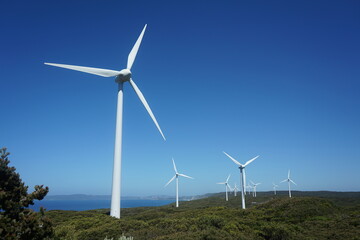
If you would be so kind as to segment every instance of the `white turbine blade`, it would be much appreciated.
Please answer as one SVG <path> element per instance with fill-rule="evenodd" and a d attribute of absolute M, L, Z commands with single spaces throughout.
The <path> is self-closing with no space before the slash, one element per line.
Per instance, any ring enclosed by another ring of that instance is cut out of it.
<path fill-rule="evenodd" d="M 184 174 L 180 174 L 180 173 L 177 175 L 184 177 L 192 179 L 195 179 L 192 177 L 188 176 Z"/>
<path fill-rule="evenodd" d="M 241 166 L 243 165 L 228 154 L 227 153 L 223 151 L 224 154 L 230 158 L 233 162 L 239 166 Z"/>
<path fill-rule="evenodd" d="M 290 179 L 290 170 L 288 170 L 288 179 Z"/>
<path fill-rule="evenodd" d="M 226 184 L 226 182 L 221 182 L 219 183 L 215 183 L 218 184 Z"/>
<path fill-rule="evenodd" d="M 252 162 L 260 156 L 257 156 L 248 161 L 244 164 L 244 167 L 251 163 Z"/>
<path fill-rule="evenodd" d="M 252 185 L 257 185 L 255 183 L 250 180 L 250 181 Z"/>
<path fill-rule="evenodd" d="M 116 76 L 121 72 L 112 70 L 96 68 L 79 66 L 62 64 L 50 63 L 45 63 L 43 64 L 59 67 L 73 70 L 87 73 L 101 76 L 106 77 L 112 77 Z"/>
<path fill-rule="evenodd" d="M 228 181 L 231 175 L 229 173 L 228 179 L 227 177 L 226 183 L 228 183 Z"/>
<path fill-rule="evenodd" d="M 286 179 L 280 182 L 281 183 L 288 181 L 288 179 Z"/>
<path fill-rule="evenodd" d="M 169 184 L 175 179 L 176 175 L 174 175 L 164 187 L 165 187 Z"/>
<path fill-rule="evenodd" d="M 139 48 L 145 31 L 147 26 L 147 24 L 146 24 L 143 29 L 137 40 L 128 56 L 127 66 L 127 70 L 128 69 L 130 70 L 133 64 L 137 54 Z"/>
<path fill-rule="evenodd" d="M 293 180 L 289 179 L 293 184 L 297 185 Z"/>
<path fill-rule="evenodd" d="M 163 134 L 159 125 L 146 100 L 140 90 L 132 79 L 129 80 L 129 81 L 134 90 L 140 99 L 144 106 L 148 112 L 153 121 L 158 129 L 164 140 L 166 140 L 164 134 Z"/>
<path fill-rule="evenodd" d="M 176 173 L 178 173 L 175 163 L 174 159 L 172 159 L 174 169 Z"/>

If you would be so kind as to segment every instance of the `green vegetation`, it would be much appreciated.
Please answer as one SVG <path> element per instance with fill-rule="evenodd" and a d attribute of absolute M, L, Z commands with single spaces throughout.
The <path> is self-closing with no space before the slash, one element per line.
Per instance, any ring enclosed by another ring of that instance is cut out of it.
<path fill-rule="evenodd" d="M 45 197 L 49 190 L 47 187 L 43 189 L 43 186 L 35 186 L 35 191 L 29 194 L 27 192 L 28 188 L 22 181 L 19 175 L 14 167 L 10 167 L 8 166 L 10 162 L 8 158 L 9 153 L 6 151 L 5 147 L 0 150 L 0 239 L 12 240 L 13 239 L 35 240 L 50 239 L 53 235 L 53 231 L 51 222 L 45 215 L 44 209 L 41 209 L 39 214 L 27 208 L 29 205 L 33 205 L 35 200 L 41 200 Z"/>
<path fill-rule="evenodd" d="M 8 153 L 3 147 L 0 151 L 0 239 L 23 239 L 86 240 L 126 240 L 149 239 L 165 240 L 172 239 L 184 240 L 189 239 L 202 239 L 206 240 L 215 239 L 273 240 L 290 239 L 315 240 L 328 239 L 347 239 L 360 240 L 360 193 L 312 192 L 299 192 L 293 191 L 293 199 L 288 198 L 286 191 L 280 192 L 275 196 L 270 192 L 260 192 L 256 198 L 248 195 L 246 199 L 248 209 L 244 210 L 240 208 L 240 197 L 230 196 L 229 202 L 225 202 L 223 193 L 215 194 L 210 197 L 192 201 L 182 202 L 179 208 L 175 208 L 174 204 L 158 207 L 145 207 L 122 209 L 122 219 L 116 219 L 109 216 L 109 209 L 103 209 L 84 211 L 62 211 L 58 210 L 45 212 L 42 208 L 38 214 L 27 208 L 35 200 L 42 200 L 48 192 L 48 187 L 35 186 L 35 191 L 29 194 L 25 185 L 14 167 L 9 167 Z"/>
<path fill-rule="evenodd" d="M 108 209 L 104 209 L 85 211 L 50 211 L 46 213 L 53 221 L 56 238 L 61 239 L 83 240 L 88 239 L 166 239 L 256 239 L 303 239 L 307 240 L 332 239 L 360 239 L 360 193 L 355 193 L 345 199 L 349 201 L 339 201 L 341 194 L 335 196 L 330 193 L 324 192 L 323 197 L 315 197 L 299 196 L 301 192 L 295 193 L 295 197 L 291 199 L 286 196 L 286 192 L 282 192 L 276 197 L 269 192 L 267 193 L 259 193 L 257 199 L 247 195 L 248 209 L 244 210 L 240 209 L 240 197 L 231 196 L 229 201 L 225 202 L 223 195 L 218 194 L 208 198 L 186 202 L 181 202 L 180 208 L 175 208 L 173 204 L 159 207 L 145 207 L 122 209 L 122 219 L 111 218 L 108 214 Z"/>

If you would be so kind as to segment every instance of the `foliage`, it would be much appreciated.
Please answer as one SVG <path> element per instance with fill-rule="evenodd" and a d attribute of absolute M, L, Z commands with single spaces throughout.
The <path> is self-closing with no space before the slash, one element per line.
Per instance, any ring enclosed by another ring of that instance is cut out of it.
<path fill-rule="evenodd" d="M 0 150 L 0 239 L 46 239 L 52 237 L 53 233 L 52 226 L 50 219 L 46 217 L 44 209 L 41 209 L 39 214 L 27 208 L 29 205 L 33 205 L 35 200 L 41 200 L 45 197 L 49 190 L 48 187 L 38 186 L 40 185 L 35 186 L 35 191 L 29 194 L 27 192 L 28 188 L 22 181 L 19 174 L 15 172 L 16 168 L 8 166 L 10 162 L 8 158 L 9 153 L 7 152 L 5 147 Z"/>
<path fill-rule="evenodd" d="M 84 240 L 89 239 L 117 239 L 121 236 L 130 236 L 134 239 L 155 239 L 159 240 L 176 239 L 180 240 L 191 239 L 227 239 L 260 240 L 267 239 L 271 240 L 292 239 L 359 239 L 360 233 L 360 204 L 360 198 L 355 196 L 350 202 L 355 203 L 351 207 L 347 204 L 343 206 L 337 204 L 330 198 L 306 197 L 299 197 L 289 198 L 285 195 L 276 197 L 272 195 L 260 196 L 256 198 L 247 197 L 249 209 L 244 210 L 240 209 L 240 198 L 232 196 L 227 203 L 222 196 L 215 196 L 194 201 L 182 202 L 179 208 L 175 208 L 173 204 L 159 207 L 146 207 L 122 209 L 122 219 L 111 218 L 108 214 L 108 209 L 102 209 L 86 211 L 48 211 L 49 217 L 54 221 L 56 236 L 60 239 Z"/>

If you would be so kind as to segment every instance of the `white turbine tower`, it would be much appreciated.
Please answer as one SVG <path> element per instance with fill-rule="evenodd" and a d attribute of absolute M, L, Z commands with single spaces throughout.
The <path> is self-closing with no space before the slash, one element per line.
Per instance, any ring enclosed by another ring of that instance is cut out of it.
<path fill-rule="evenodd" d="M 279 186 L 273 183 L 274 196 L 275 194 L 276 196 L 276 188 Z"/>
<path fill-rule="evenodd" d="M 116 123 L 115 144 L 114 157 L 113 174 L 112 189 L 111 210 L 110 215 L 117 218 L 120 218 L 120 214 L 121 172 L 122 132 L 123 106 L 123 84 L 128 81 L 138 96 L 164 139 L 165 141 L 165 138 L 158 123 L 147 102 L 142 93 L 133 80 L 131 71 L 130 71 L 135 59 L 143 37 L 147 25 L 145 25 L 141 33 L 133 47 L 128 56 L 127 64 L 126 68 L 120 71 L 88 67 L 69 65 L 64 64 L 46 63 L 45 64 L 58 67 L 74 70 L 91 74 L 98 75 L 104 77 L 115 77 L 115 81 L 118 85 L 118 93 L 117 106 Z"/>
<path fill-rule="evenodd" d="M 180 206 L 179 205 L 178 200 L 178 177 L 180 176 L 188 178 L 193 179 L 193 178 L 184 174 L 178 173 L 174 160 L 173 158 L 172 160 L 174 169 L 175 173 L 175 174 L 165 186 L 165 187 L 169 184 L 176 178 L 176 207 Z"/>
<path fill-rule="evenodd" d="M 250 181 L 253 186 L 253 196 L 256 197 L 256 187 L 262 183 L 257 183 L 255 184 L 254 182 Z"/>
<path fill-rule="evenodd" d="M 226 152 L 222 152 L 227 156 L 238 166 L 240 170 L 241 180 L 242 186 L 241 184 L 242 200 L 242 208 L 245 209 L 245 196 L 246 192 L 245 188 L 246 184 L 245 167 L 259 157 L 260 156 L 257 156 L 251 159 L 244 164 L 242 164 L 236 160 L 228 154 Z"/>
<path fill-rule="evenodd" d="M 290 199 L 292 197 L 291 194 L 290 182 L 294 184 L 294 185 L 298 185 L 291 179 L 290 178 L 290 169 L 288 172 L 288 178 L 280 182 L 280 183 L 288 181 L 286 182 L 288 182 L 289 195 Z"/>
<path fill-rule="evenodd" d="M 230 177 L 230 173 L 225 182 L 221 182 L 216 184 L 224 184 L 225 186 L 226 197 L 226 201 L 228 201 L 228 188 L 229 186 L 228 181 Z"/>

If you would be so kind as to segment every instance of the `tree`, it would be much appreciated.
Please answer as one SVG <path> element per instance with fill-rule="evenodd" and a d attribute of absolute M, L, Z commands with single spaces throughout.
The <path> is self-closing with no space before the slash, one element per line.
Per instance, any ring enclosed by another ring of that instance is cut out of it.
<path fill-rule="evenodd" d="M 15 172 L 17 168 L 8 166 L 10 162 L 8 158 L 9 154 L 4 147 L 0 151 L 0 239 L 10 239 L 8 240 L 16 239 L 30 239 L 34 240 L 41 239 L 50 239 L 53 235 L 53 231 L 51 221 L 45 215 L 45 211 L 42 207 L 39 213 L 35 212 L 27 207 L 34 204 L 34 200 L 41 200 L 45 197 L 50 188 L 37 185 L 35 187 L 35 191 L 29 194 L 27 192 L 28 188 L 21 179 L 19 174 Z"/>

